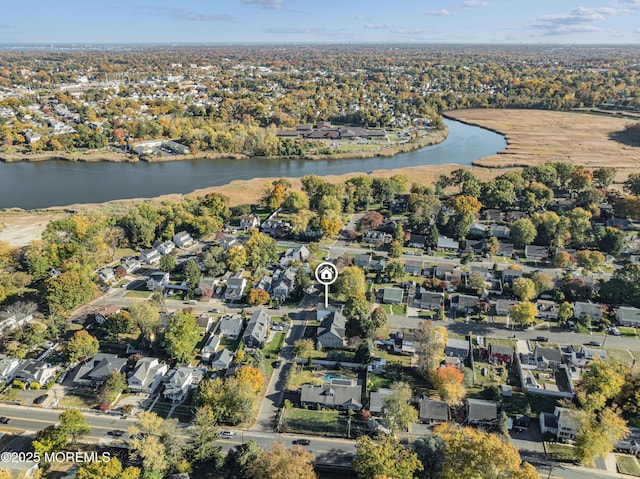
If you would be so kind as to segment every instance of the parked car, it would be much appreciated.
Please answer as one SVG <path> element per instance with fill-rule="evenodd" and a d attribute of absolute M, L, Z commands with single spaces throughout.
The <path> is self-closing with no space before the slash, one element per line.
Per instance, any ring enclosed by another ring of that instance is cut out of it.
<path fill-rule="evenodd" d="M 549 342 L 549 338 L 547 337 L 541 336 L 537 336 L 535 340 L 541 342 Z"/>
<path fill-rule="evenodd" d="M 127 433 L 123 430 L 113 430 L 108 432 L 108 435 L 111 435 L 116 437 L 120 437 L 126 434 Z"/>
<path fill-rule="evenodd" d="M 0 423 L 5 424 L 7 424 L 9 422 L 9 418 L 5 417 L 0 417 Z"/>
<path fill-rule="evenodd" d="M 227 430 L 223 431 L 221 431 L 219 435 L 222 438 L 230 438 L 234 436 L 235 436 L 235 432 Z"/>
<path fill-rule="evenodd" d="M 597 341 L 590 341 L 583 344 L 590 346 L 600 346 L 600 343 Z"/>
<path fill-rule="evenodd" d="M 310 440 L 306 439 L 298 439 L 291 442 L 295 445 L 301 445 L 306 446 L 310 444 Z"/>
<path fill-rule="evenodd" d="M 619 330 L 614 326 L 610 328 L 608 332 L 609 332 L 609 334 L 616 336 L 620 336 L 621 334 Z"/>
<path fill-rule="evenodd" d="M 44 403 L 48 398 L 49 397 L 48 394 L 44 394 L 34 399 L 33 404 L 39 404 L 37 405 Z"/>

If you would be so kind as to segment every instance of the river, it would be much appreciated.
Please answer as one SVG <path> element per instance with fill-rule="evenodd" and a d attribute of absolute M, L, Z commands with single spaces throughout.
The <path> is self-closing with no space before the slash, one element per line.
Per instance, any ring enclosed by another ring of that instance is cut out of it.
<path fill-rule="evenodd" d="M 98 203 L 119 199 L 154 197 L 174 193 L 187 193 L 197 189 L 226 184 L 236 179 L 244 180 L 263 177 L 300 177 L 311 174 L 322 176 L 424 165 L 452 163 L 469 166 L 473 160 L 492 155 L 506 147 L 506 141 L 503 136 L 485 129 L 452 120 L 444 120 L 450 132 L 442 143 L 388 158 L 309 160 L 296 159 L 292 160 L 257 158 L 239 160 L 229 159 L 200 159 L 155 163 L 140 162 L 130 163 L 98 162 L 94 163 L 59 161 L 0 163 L 0 208 L 18 207 L 25 209 L 32 209 L 83 203 Z"/>

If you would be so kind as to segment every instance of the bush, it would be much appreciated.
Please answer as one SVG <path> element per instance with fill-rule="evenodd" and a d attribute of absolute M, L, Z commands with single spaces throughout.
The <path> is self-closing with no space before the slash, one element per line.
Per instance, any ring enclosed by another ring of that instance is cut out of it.
<path fill-rule="evenodd" d="M 25 389 L 26 384 L 25 383 L 25 382 L 15 379 L 14 379 L 12 383 L 12 385 L 14 388 Z"/>
<path fill-rule="evenodd" d="M 31 382 L 30 385 L 30 389 L 34 390 L 38 390 L 41 389 L 41 385 L 37 382 Z"/>

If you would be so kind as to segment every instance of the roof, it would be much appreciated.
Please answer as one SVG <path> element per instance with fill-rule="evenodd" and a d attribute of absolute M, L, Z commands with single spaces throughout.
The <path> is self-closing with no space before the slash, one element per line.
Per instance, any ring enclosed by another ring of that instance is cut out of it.
<path fill-rule="evenodd" d="M 378 391 L 370 392 L 370 399 L 369 410 L 374 413 L 378 413 L 382 411 L 384 404 L 386 396 L 387 396 L 393 393 L 393 390 L 389 388 L 379 388 Z"/>
<path fill-rule="evenodd" d="M 509 346 L 494 344 L 489 343 L 489 347 L 490 355 L 496 354 L 501 355 L 508 355 L 512 356 L 514 352 L 514 348 L 510 346 Z"/>
<path fill-rule="evenodd" d="M 107 378 L 114 371 L 121 372 L 127 362 L 127 358 L 118 358 L 117 355 L 105 353 L 99 353 L 80 366 L 74 378 L 74 382 L 79 380 L 88 381 L 101 381 Z"/>
<path fill-rule="evenodd" d="M 458 308 L 473 308 L 480 300 L 480 298 L 476 296 L 466 295 L 462 294 L 458 294 L 455 298 L 457 298 L 456 304 L 458 305 Z"/>
<path fill-rule="evenodd" d="M 439 248 L 454 249 L 458 249 L 459 247 L 459 242 L 445 236 L 439 236 L 438 238 L 437 247 Z"/>
<path fill-rule="evenodd" d="M 355 407 L 361 407 L 361 401 L 362 387 L 357 380 L 352 380 L 345 384 L 339 384 L 346 381 L 335 382 L 335 380 L 330 383 L 324 383 L 319 386 L 314 386 L 310 384 L 303 385 L 301 389 L 301 402 L 306 403 L 318 403 L 330 406 Z"/>
<path fill-rule="evenodd" d="M 383 288 L 383 301 L 391 300 L 393 301 L 402 302 L 403 296 L 403 290 L 400 288 L 388 287 Z"/>
<path fill-rule="evenodd" d="M 536 347 L 534 351 L 534 356 L 537 361 L 543 361 L 543 360 L 556 362 L 561 363 L 562 361 L 562 351 L 559 349 Z"/>
<path fill-rule="evenodd" d="M 444 297 L 443 293 L 428 291 L 422 293 L 420 298 L 421 304 L 425 304 L 440 305 L 442 302 Z"/>
<path fill-rule="evenodd" d="M 491 421 L 497 419 L 498 411 L 498 405 L 496 402 L 476 399 L 467 399 L 468 409 L 468 420 L 472 422 L 479 421 Z"/>
<path fill-rule="evenodd" d="M 233 359 L 233 353 L 225 348 L 218 352 L 217 352 L 212 361 L 212 365 L 222 367 L 228 367 Z"/>
<path fill-rule="evenodd" d="M 447 421 L 449 418 L 449 410 L 447 405 L 442 401 L 436 400 L 426 399 L 420 401 L 420 405 L 419 416 L 421 420 L 434 420 Z"/>
<path fill-rule="evenodd" d="M 246 329 L 244 335 L 245 338 L 249 336 L 253 337 L 257 342 L 261 343 L 266 338 L 267 330 L 269 324 L 270 318 L 264 311 L 260 309 L 253 312 Z"/>
<path fill-rule="evenodd" d="M 321 322 L 321 328 L 318 334 L 319 338 L 327 334 L 330 334 L 342 339 L 344 339 L 345 334 L 345 330 L 346 318 L 338 311 L 331 311 L 325 316 L 323 318 Z"/>
<path fill-rule="evenodd" d="M 463 340 L 448 338 L 447 343 L 445 349 L 445 355 L 450 357 L 454 357 L 465 358 L 469 355 L 469 341 Z"/>

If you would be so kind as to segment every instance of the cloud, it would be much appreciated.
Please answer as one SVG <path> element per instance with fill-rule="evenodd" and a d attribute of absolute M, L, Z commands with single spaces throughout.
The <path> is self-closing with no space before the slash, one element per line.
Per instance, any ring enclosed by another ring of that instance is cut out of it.
<path fill-rule="evenodd" d="M 360 15 L 356 17 L 356 20 L 364 22 L 366 21 L 370 21 L 372 17 Z"/>
<path fill-rule="evenodd" d="M 640 8 L 640 0 L 614 0 L 614 5 L 618 6 L 636 8 Z"/>
<path fill-rule="evenodd" d="M 180 9 L 174 9 L 162 7 L 148 6 L 137 7 L 144 12 L 147 16 L 160 16 L 182 21 L 201 22 L 235 22 L 232 16 L 225 14 L 209 14 L 201 13 Z"/>
<path fill-rule="evenodd" d="M 247 4 L 252 4 L 259 5 L 266 9 L 279 9 L 284 5 L 284 0 L 242 0 L 242 3 Z"/>
<path fill-rule="evenodd" d="M 465 0 L 462 4 L 462 8 L 474 8 L 485 7 L 489 5 L 489 3 L 487 2 L 482 1 L 478 0 Z"/>
<path fill-rule="evenodd" d="M 387 30 L 391 28 L 392 27 L 388 24 L 366 24 L 362 27 L 368 29 L 377 29 L 381 30 L 382 29 Z"/>
<path fill-rule="evenodd" d="M 455 16 L 456 14 L 446 9 L 442 9 L 438 10 L 433 10 L 426 13 L 426 15 L 431 16 Z"/>
<path fill-rule="evenodd" d="M 428 30 L 424 29 L 416 29 L 400 28 L 396 28 L 391 30 L 392 33 L 404 35 L 420 35 L 426 33 L 433 33 Z"/>
<path fill-rule="evenodd" d="M 558 35 L 579 32 L 597 32 L 603 30 L 592 23 L 604 21 L 606 15 L 612 15 L 616 14 L 616 10 L 609 8 L 596 8 L 594 9 L 581 7 L 577 7 L 565 13 L 546 15 L 535 18 L 532 23 L 533 27 L 541 30 L 544 35 Z"/>
<path fill-rule="evenodd" d="M 292 34 L 296 35 L 311 34 L 326 34 L 331 32 L 323 28 L 311 28 L 279 27 L 268 28 L 267 31 L 268 33 L 281 34 Z"/>

